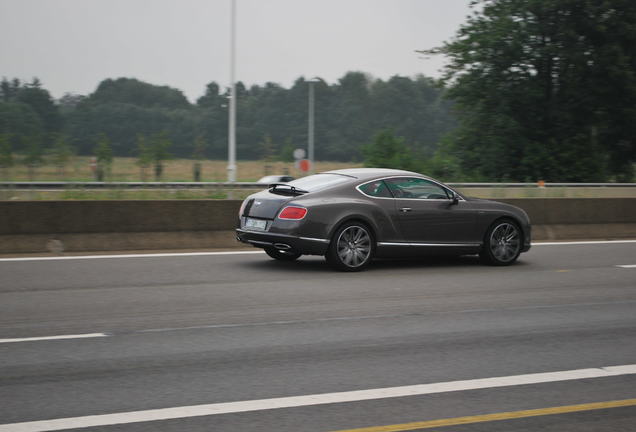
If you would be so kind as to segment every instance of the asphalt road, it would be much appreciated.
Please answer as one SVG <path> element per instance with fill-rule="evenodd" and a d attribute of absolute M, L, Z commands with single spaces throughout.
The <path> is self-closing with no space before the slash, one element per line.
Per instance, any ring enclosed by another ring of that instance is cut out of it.
<path fill-rule="evenodd" d="M 636 364 L 636 269 L 617 265 L 636 265 L 636 243 L 572 245 L 537 245 L 514 266 L 503 268 L 485 267 L 473 257 L 376 262 L 367 272 L 352 274 L 332 272 L 319 257 L 304 257 L 294 263 L 277 263 L 263 254 L 58 260 L 52 261 L 0 261 L 0 431 L 20 430 L 17 423 L 57 419 L 70 428 L 69 418 L 108 414 L 130 413 L 102 419 L 102 424 L 81 430 L 95 431 L 329 431 L 632 399 L 636 398 L 636 374 L 632 372 L 589 378 L 554 379 L 523 385 L 521 375 Z M 440 427 L 444 431 L 636 431 L 636 402 L 620 407 L 605 407 L 570 413 L 539 411 L 536 416 Z M 463 391 L 425 390 L 410 396 L 390 395 L 396 387 L 453 382 L 495 377 L 512 377 L 503 387 L 480 382 Z M 293 398 L 290 407 L 271 409 L 271 399 L 382 388 L 369 400 L 307 402 L 307 398 Z M 238 412 L 234 405 L 223 405 L 219 414 L 196 416 L 185 407 L 250 400 L 248 412 Z M 163 420 L 147 421 L 148 410 L 165 409 Z M 16 340 L 61 335 L 88 335 L 70 339 Z"/>

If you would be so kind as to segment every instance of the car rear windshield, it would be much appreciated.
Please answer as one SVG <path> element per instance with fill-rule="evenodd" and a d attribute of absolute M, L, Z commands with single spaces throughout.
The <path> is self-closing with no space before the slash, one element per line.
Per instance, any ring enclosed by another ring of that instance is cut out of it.
<path fill-rule="evenodd" d="M 313 192 L 334 186 L 352 180 L 352 178 L 348 176 L 336 174 L 317 174 L 305 177 L 289 182 L 290 185 L 308 192 Z"/>

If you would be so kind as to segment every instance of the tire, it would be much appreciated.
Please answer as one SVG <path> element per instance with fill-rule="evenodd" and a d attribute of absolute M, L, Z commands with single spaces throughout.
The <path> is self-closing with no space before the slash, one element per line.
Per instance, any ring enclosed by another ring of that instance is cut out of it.
<path fill-rule="evenodd" d="M 484 263 L 496 266 L 506 266 L 515 262 L 520 255 L 523 242 L 523 234 L 517 223 L 508 219 L 502 219 L 494 222 L 487 231 L 484 240 L 484 245 L 480 253 L 480 257 Z"/>
<path fill-rule="evenodd" d="M 303 254 L 293 251 L 283 251 L 272 247 L 264 248 L 267 255 L 274 259 L 281 261 L 293 261 L 299 258 Z"/>
<path fill-rule="evenodd" d="M 373 258 L 375 251 L 375 243 L 373 235 L 371 231 L 366 225 L 359 222 L 349 222 L 344 224 L 335 232 L 325 257 L 328 263 L 334 268 L 341 271 L 352 272 L 361 271 L 369 265 Z"/>

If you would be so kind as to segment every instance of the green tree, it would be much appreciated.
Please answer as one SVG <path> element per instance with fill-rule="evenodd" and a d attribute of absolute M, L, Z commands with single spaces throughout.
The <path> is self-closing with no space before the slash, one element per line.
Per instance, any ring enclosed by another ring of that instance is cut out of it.
<path fill-rule="evenodd" d="M 32 84 L 22 87 L 17 93 L 16 102 L 20 102 L 30 106 L 38 115 L 47 133 L 53 133 L 61 131 L 62 127 L 62 119 L 60 115 L 59 110 L 48 91 L 42 88 L 40 83 L 35 78 Z"/>
<path fill-rule="evenodd" d="M 109 140 L 108 136 L 102 133 L 98 136 L 97 143 L 94 149 L 94 154 L 96 158 L 97 165 L 96 170 L 96 181 L 103 181 L 111 178 L 112 171 L 113 153 L 110 140 Z"/>
<path fill-rule="evenodd" d="M 129 104 L 143 107 L 152 108 L 152 107 L 169 109 L 190 108 L 190 104 L 187 99 L 180 90 L 165 86 L 158 86 L 146 83 L 135 79 L 125 78 L 119 78 L 117 79 L 106 79 L 99 84 L 96 91 L 89 98 L 89 103 L 118 103 Z"/>
<path fill-rule="evenodd" d="M 10 177 L 10 170 L 14 164 L 14 160 L 11 146 L 9 138 L 6 134 L 0 134 L 0 168 L 2 171 L 2 177 L 6 182 Z"/>
<path fill-rule="evenodd" d="M 18 152 L 25 153 L 30 151 L 29 146 L 34 140 L 33 136 L 39 140 L 50 137 L 61 130 L 62 120 L 58 109 L 48 91 L 42 88 L 42 83 L 35 77 L 31 83 L 23 84 L 18 78 L 9 82 L 5 77 L 0 84 L 0 134 L 6 134 L 10 137 L 10 143 Z"/>
<path fill-rule="evenodd" d="M 414 157 L 412 152 L 401 137 L 396 137 L 391 129 L 384 129 L 376 134 L 373 142 L 363 148 L 364 164 L 367 167 L 415 170 L 418 168 L 418 164 Z"/>
<path fill-rule="evenodd" d="M 50 151 L 51 155 L 52 161 L 58 170 L 58 174 L 60 178 L 64 178 L 65 172 L 66 167 L 71 160 L 74 154 L 73 148 L 71 146 L 68 141 L 68 137 L 59 133 L 55 138 L 53 146 Z"/>
<path fill-rule="evenodd" d="M 194 160 L 193 167 L 193 181 L 197 182 L 201 182 L 202 162 L 205 158 L 206 144 L 204 137 L 200 135 L 195 138 L 194 144 L 194 148 L 192 156 Z"/>
<path fill-rule="evenodd" d="M 452 146 L 449 146 L 450 138 L 446 136 L 441 142 L 438 148 L 433 155 L 423 163 L 421 170 L 428 175 L 448 182 L 453 181 L 457 181 L 463 177 L 460 165 L 460 161 L 456 155 L 452 151 Z"/>
<path fill-rule="evenodd" d="M 44 135 L 45 131 L 41 120 L 37 113 L 29 105 L 18 102 L 0 102 L 0 134 L 5 134 L 15 149 L 22 152 L 26 149 L 22 147 L 23 142 L 26 142 L 23 137 Z"/>
<path fill-rule="evenodd" d="M 260 149 L 260 158 L 266 162 L 271 162 L 275 160 L 275 147 L 273 142 L 271 136 L 265 135 L 259 144 Z"/>
<path fill-rule="evenodd" d="M 147 142 L 147 138 L 142 134 L 137 134 L 137 159 L 136 163 L 140 170 L 140 179 L 143 183 L 147 180 L 147 170 L 150 166 L 152 162 L 152 154 L 150 146 Z"/>
<path fill-rule="evenodd" d="M 155 181 L 161 181 L 163 176 L 164 162 L 172 157 L 168 151 L 168 150 L 172 143 L 166 132 L 161 132 L 152 136 L 150 140 L 150 149 L 151 159 L 154 165 Z"/>
<path fill-rule="evenodd" d="M 289 137 L 285 139 L 284 144 L 279 153 L 278 159 L 283 162 L 294 162 L 294 152 L 295 148 L 290 138 Z"/>
<path fill-rule="evenodd" d="M 0 92 L 3 102 L 9 102 L 15 100 L 17 94 L 22 86 L 22 84 L 19 79 L 16 78 L 10 81 L 4 76 L 0 84 Z"/>
<path fill-rule="evenodd" d="M 23 137 L 24 147 L 26 150 L 22 160 L 23 164 L 27 166 L 29 180 L 34 182 L 36 175 L 36 170 L 43 162 L 43 150 L 41 144 L 41 140 L 39 136 L 27 136 Z"/>
<path fill-rule="evenodd" d="M 492 180 L 601 181 L 607 179 L 627 180 L 633 177 L 633 164 L 636 159 L 636 75 L 636 3 L 630 0 L 476 0 L 475 11 L 452 39 L 441 47 L 426 52 L 445 54 L 450 60 L 445 72 L 445 80 L 450 86 L 448 94 L 455 102 L 460 118 L 459 129 L 453 136 L 452 151 L 458 155 L 462 170 L 471 176 Z"/>

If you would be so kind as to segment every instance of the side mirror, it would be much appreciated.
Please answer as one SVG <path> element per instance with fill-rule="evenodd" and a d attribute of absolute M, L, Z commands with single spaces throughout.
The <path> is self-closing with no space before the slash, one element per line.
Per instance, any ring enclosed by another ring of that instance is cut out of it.
<path fill-rule="evenodd" d="M 455 192 L 451 191 L 450 190 L 451 198 L 450 196 L 451 204 L 451 205 L 455 205 L 458 204 L 459 200 L 458 196 Z"/>

